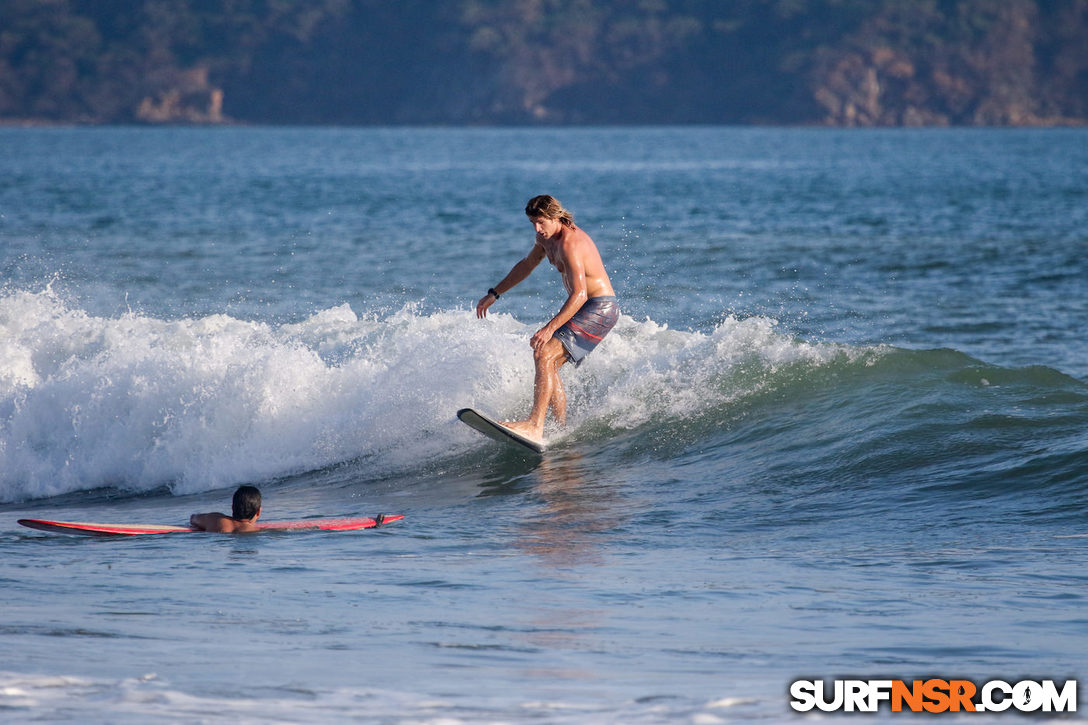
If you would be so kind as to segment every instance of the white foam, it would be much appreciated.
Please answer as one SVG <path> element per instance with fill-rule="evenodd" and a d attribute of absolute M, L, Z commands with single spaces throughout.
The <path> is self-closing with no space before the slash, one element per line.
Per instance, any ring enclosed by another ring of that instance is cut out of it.
<path fill-rule="evenodd" d="M 110 485 L 140 492 L 165 485 L 182 494 L 283 476 L 364 457 L 379 473 L 417 464 L 485 443 L 454 420 L 454 411 L 468 404 L 504 416 L 524 415 L 529 407 L 533 372 L 528 339 L 537 327 L 501 313 L 481 322 L 467 309 L 425 314 L 412 306 L 384 316 L 358 315 L 346 305 L 324 310 L 301 322 L 282 325 L 240 320 L 224 315 L 175 320 L 130 313 L 114 318 L 92 316 L 48 290 L 0 295 L 0 501 L 42 497 Z M 636 426 L 652 415 L 683 415 L 735 394 L 721 385 L 721 377 L 750 364 L 763 368 L 802 358 L 817 360 L 838 353 L 833 349 L 796 342 L 774 331 L 774 321 L 727 319 L 711 333 L 683 332 L 623 317 L 616 331 L 578 372 L 564 371 L 574 423 L 598 417 L 615 426 Z"/>
<path fill-rule="evenodd" d="M 655 418 L 683 418 L 756 392 L 782 367 L 798 363 L 822 365 L 856 352 L 842 346 L 798 341 L 777 331 L 777 321 L 760 317 L 741 319 L 729 316 L 708 333 L 671 330 L 648 319 L 640 323 L 625 317 L 602 345 L 603 354 L 589 357 L 577 376 L 568 376 L 568 396 L 616 428 L 635 428 Z"/>
<path fill-rule="evenodd" d="M 716 723 L 728 721 L 708 711 L 722 707 L 713 703 L 703 707 L 682 697 L 664 698 L 668 705 L 630 701 L 521 701 L 515 696 L 483 690 L 451 698 L 436 699 L 420 692 L 384 690 L 363 686 L 354 687 L 310 688 L 295 684 L 279 687 L 266 683 L 249 689 L 247 697 L 233 697 L 188 691 L 154 673 L 119 680 L 101 677 L 31 674 L 0 671 L 0 692 L 6 712 L 23 719 L 67 719 L 75 711 L 87 722 L 143 723 L 160 721 L 323 722 L 364 717 L 372 721 L 409 722 L 430 725 L 460 725 L 464 723 L 504 723 L 537 720 L 575 725 L 602 722 L 679 722 Z M 760 704 L 754 700 L 746 700 L 744 704 Z"/>

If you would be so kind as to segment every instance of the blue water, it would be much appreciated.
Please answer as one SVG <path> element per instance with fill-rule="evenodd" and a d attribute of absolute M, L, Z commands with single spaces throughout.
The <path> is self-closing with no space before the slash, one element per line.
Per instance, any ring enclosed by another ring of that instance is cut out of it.
<path fill-rule="evenodd" d="M 1084 678 L 1088 574 L 1088 130 L 466 129 L 0 129 L 0 718 L 107 722 L 372 720 L 386 722 L 774 722 L 790 719 L 788 683 L 814 677 Z M 563 301 L 558 275 L 543 267 L 478 321 L 471 308 L 533 243 L 524 201 L 541 192 L 558 196 L 599 244 L 626 314 L 583 367 L 563 370 L 571 416 L 541 461 L 505 450 L 455 421 L 454 411 L 469 404 L 507 418 L 527 412 L 533 368 L 527 340 Z M 404 513 L 406 519 L 379 531 L 100 539 L 48 534 L 18 527 L 18 517 L 182 524 L 193 511 L 224 510 L 239 483 L 257 484 L 265 494 L 265 519 Z"/>

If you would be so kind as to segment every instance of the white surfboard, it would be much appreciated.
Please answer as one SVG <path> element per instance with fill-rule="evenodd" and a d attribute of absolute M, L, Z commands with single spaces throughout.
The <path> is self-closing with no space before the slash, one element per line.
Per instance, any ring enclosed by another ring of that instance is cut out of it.
<path fill-rule="evenodd" d="M 468 426 L 499 442 L 511 445 L 517 448 L 541 454 L 545 449 L 544 445 L 528 438 L 502 425 L 489 417 L 470 408 L 463 408 L 457 412 L 457 417 Z"/>

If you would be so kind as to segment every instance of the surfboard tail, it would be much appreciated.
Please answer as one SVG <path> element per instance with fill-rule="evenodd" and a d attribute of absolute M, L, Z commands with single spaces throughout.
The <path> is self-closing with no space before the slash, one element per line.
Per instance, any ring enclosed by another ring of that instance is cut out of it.
<path fill-rule="evenodd" d="M 19 519 L 18 523 L 26 527 L 43 531 L 95 536 L 160 534 L 169 533 L 187 533 L 195 531 L 188 527 L 165 525 L 117 524 L 41 520 L 33 519 Z"/>

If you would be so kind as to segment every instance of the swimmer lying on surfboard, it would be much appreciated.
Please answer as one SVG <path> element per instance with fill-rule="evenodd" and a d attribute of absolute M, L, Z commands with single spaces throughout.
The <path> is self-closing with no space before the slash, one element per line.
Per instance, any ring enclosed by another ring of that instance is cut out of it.
<path fill-rule="evenodd" d="M 545 257 L 559 271 L 569 296 L 556 315 L 529 340 L 534 353 L 535 377 L 533 407 L 527 420 L 501 423 L 532 441 L 542 442 L 545 419 L 549 408 L 558 424 L 565 425 L 566 401 L 564 388 L 558 374 L 559 368 L 569 360 L 579 365 L 613 327 L 620 316 L 615 294 L 597 248 L 592 239 L 574 223 L 572 215 L 554 197 L 543 195 L 530 199 L 525 211 L 536 231 L 534 246 L 488 294 L 479 301 L 476 308 L 477 316 L 481 319 L 499 297 L 528 277 Z"/>
<path fill-rule="evenodd" d="M 192 514 L 190 518 L 190 528 L 200 531 L 227 533 L 245 533 L 257 531 L 256 523 L 262 511 L 262 499 L 260 491 L 254 486 L 242 485 L 234 492 L 232 503 L 232 516 L 229 517 L 221 513 L 204 513 Z"/>

